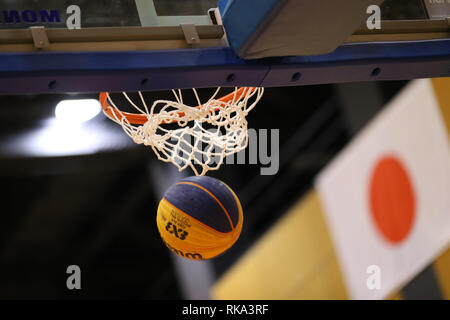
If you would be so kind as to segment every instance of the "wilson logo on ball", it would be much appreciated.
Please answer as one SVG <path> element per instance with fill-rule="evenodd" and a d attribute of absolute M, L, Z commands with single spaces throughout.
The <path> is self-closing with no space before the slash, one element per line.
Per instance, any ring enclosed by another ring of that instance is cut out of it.
<path fill-rule="evenodd" d="M 168 248 L 173 252 L 180 256 L 193 260 L 204 260 L 204 259 L 201 254 L 197 253 L 188 252 L 184 252 L 175 248 L 174 248 L 167 243 L 163 240 L 163 241 Z"/>

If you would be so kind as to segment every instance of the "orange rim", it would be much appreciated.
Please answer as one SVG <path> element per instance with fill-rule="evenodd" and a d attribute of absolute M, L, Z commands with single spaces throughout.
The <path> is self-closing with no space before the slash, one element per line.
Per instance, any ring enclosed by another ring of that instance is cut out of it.
<path fill-rule="evenodd" d="M 111 118 L 121 121 L 125 118 L 129 123 L 137 125 L 141 125 L 145 124 L 148 120 L 147 114 L 130 113 L 126 112 L 122 112 L 115 109 L 108 103 L 108 92 L 101 92 L 99 98 L 102 107 L 106 115 Z M 253 87 L 242 87 L 235 91 L 216 100 L 226 103 L 234 99 L 237 101 L 241 100 L 247 94 L 246 90 L 254 91 L 257 88 Z M 178 112 L 180 117 L 184 116 L 184 112 Z M 199 109 L 201 106 L 196 106 L 195 108 Z M 238 99 L 236 98 L 238 95 Z"/>

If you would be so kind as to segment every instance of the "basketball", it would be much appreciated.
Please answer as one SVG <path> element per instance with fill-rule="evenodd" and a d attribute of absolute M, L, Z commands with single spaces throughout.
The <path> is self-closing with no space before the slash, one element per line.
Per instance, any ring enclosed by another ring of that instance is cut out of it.
<path fill-rule="evenodd" d="M 163 241 L 170 250 L 182 257 L 194 260 L 207 260 L 218 256 L 230 248 L 237 240 L 241 232 L 243 221 L 243 211 L 239 200 L 233 190 L 220 180 L 204 176 L 196 176 L 184 179 L 173 185 L 166 191 L 158 206 L 157 219 L 157 226 Z"/>

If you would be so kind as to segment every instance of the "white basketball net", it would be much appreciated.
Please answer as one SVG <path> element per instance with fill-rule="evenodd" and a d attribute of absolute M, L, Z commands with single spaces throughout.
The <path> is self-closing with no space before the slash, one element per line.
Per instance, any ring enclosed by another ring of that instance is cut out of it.
<path fill-rule="evenodd" d="M 196 175 L 204 175 L 207 171 L 219 169 L 227 156 L 234 154 L 246 148 L 248 143 L 248 125 L 246 119 L 247 114 L 254 108 L 263 95 L 264 88 L 235 88 L 229 100 L 215 99 L 221 88 L 218 88 L 210 99 L 206 103 L 201 102 L 196 89 L 192 89 L 198 104 L 197 108 L 183 103 L 183 96 L 181 90 L 172 90 L 176 101 L 156 100 L 149 109 L 141 91 L 139 93 L 141 107 L 131 99 L 127 93 L 122 93 L 130 104 L 141 114 L 146 115 L 146 122 L 142 125 L 136 125 L 131 123 L 118 108 L 109 94 L 107 94 L 107 100 L 114 112 L 110 114 L 104 112 L 110 119 L 119 124 L 135 143 L 151 146 L 159 160 L 172 163 L 181 171 L 189 167 L 193 170 Z"/>

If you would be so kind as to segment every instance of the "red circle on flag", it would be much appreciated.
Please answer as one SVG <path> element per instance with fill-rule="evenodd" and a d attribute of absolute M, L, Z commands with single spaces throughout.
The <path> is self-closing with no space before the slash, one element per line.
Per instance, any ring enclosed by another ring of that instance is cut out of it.
<path fill-rule="evenodd" d="M 378 229 L 386 240 L 394 244 L 398 244 L 405 240 L 409 234 L 412 228 L 415 216 L 415 199 L 413 187 L 407 171 L 400 161 L 396 158 L 392 156 L 386 156 L 377 162 L 370 183 L 370 207 L 372 216 Z"/>

